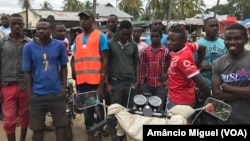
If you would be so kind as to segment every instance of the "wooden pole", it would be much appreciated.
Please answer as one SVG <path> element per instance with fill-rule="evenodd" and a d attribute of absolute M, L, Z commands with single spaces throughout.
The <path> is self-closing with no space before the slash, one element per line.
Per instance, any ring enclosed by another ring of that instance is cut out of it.
<path fill-rule="evenodd" d="M 216 16 L 218 8 L 220 1 L 221 0 L 217 0 L 217 2 L 214 13 L 214 18 L 216 18 Z"/>
<path fill-rule="evenodd" d="M 172 2 L 174 0 L 170 0 L 169 3 L 168 14 L 167 27 L 169 26 L 169 22 L 171 21 L 171 16 Z"/>

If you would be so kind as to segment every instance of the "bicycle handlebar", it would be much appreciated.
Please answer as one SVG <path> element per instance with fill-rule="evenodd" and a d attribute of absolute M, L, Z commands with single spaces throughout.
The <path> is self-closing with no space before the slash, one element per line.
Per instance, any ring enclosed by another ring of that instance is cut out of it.
<path fill-rule="evenodd" d="M 94 132 L 102 128 L 107 124 L 111 123 L 112 124 L 116 124 L 116 119 L 114 115 L 109 115 L 106 117 L 107 118 L 102 121 L 91 127 L 90 128 L 89 130 L 88 128 L 88 132 Z"/>

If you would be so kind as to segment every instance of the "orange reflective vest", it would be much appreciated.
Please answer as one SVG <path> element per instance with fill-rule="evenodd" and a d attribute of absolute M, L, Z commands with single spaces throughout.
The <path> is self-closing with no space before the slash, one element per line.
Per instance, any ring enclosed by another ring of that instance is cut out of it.
<path fill-rule="evenodd" d="M 93 30 L 95 31 L 92 31 L 87 40 L 87 41 L 86 45 L 83 45 L 83 41 L 82 43 L 84 33 L 81 34 L 76 37 L 76 50 L 74 58 L 74 64 L 76 76 L 76 84 L 81 84 L 85 83 L 92 84 L 99 84 L 101 76 L 101 57 L 99 51 L 100 37 L 101 31 L 97 30 Z"/>

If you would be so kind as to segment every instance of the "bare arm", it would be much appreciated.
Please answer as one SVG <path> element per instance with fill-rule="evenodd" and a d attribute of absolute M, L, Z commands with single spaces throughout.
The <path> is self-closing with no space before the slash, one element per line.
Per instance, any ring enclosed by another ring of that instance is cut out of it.
<path fill-rule="evenodd" d="M 213 89 L 213 93 L 214 97 L 222 100 L 233 100 L 246 98 L 250 98 L 250 86 L 242 87 L 233 86 L 225 83 L 223 83 L 220 81 L 213 81 L 212 83 Z"/>
<path fill-rule="evenodd" d="M 29 98 L 32 94 L 32 73 L 30 72 L 25 72 L 24 76 L 25 78 L 26 88 L 28 96 Z"/>
<path fill-rule="evenodd" d="M 99 95 L 100 97 L 101 95 L 100 99 L 102 96 L 102 95 L 104 92 L 104 84 L 107 79 L 107 72 L 108 56 L 108 50 L 106 50 L 101 52 L 100 51 L 101 59 L 102 66 L 101 69 L 101 74 L 100 74 L 101 76 L 99 84 L 97 91 L 97 92 Z"/>
<path fill-rule="evenodd" d="M 62 66 L 61 65 L 61 69 L 60 72 L 62 84 L 63 90 L 64 91 L 66 92 L 66 88 L 67 78 L 68 69 L 67 71 L 67 64 Z"/>
<path fill-rule="evenodd" d="M 203 98 L 205 99 L 209 97 L 210 97 L 210 91 L 209 87 L 206 82 L 199 73 L 198 75 L 197 75 L 193 77 L 192 76 L 192 80 L 196 83 L 196 85 L 199 89 L 201 92 Z"/>
<path fill-rule="evenodd" d="M 72 77 L 75 81 L 76 79 L 76 75 L 74 65 L 74 57 L 73 55 L 70 61 L 70 64 L 72 73 Z"/>
<path fill-rule="evenodd" d="M 107 51 L 103 51 L 100 53 L 101 57 L 102 66 L 101 71 L 101 77 L 99 85 L 102 85 L 103 86 L 105 82 L 107 74 L 108 59 L 108 51 L 106 50 Z"/>
<path fill-rule="evenodd" d="M 227 92 L 229 91 L 221 90 L 220 87 L 222 83 L 222 81 L 218 80 L 214 81 L 216 80 L 212 81 L 212 89 L 213 97 L 218 99 L 221 100 L 229 101 L 233 100 L 240 99 L 240 97 L 236 95 L 235 95 L 232 93 Z M 238 90 L 237 94 L 241 93 L 239 91 Z"/>
<path fill-rule="evenodd" d="M 222 87 L 223 91 L 230 93 L 236 96 L 238 96 L 242 98 L 250 98 L 250 86 L 240 87 L 234 86 L 224 83 L 223 83 Z"/>
<path fill-rule="evenodd" d="M 136 81 L 135 85 L 137 88 L 140 82 L 140 75 L 139 64 L 139 60 L 136 60 L 135 63 L 135 69 L 136 77 Z"/>
<path fill-rule="evenodd" d="M 206 46 L 202 45 L 198 45 L 198 51 L 197 49 L 198 57 L 196 64 L 198 68 L 200 67 L 205 56 L 206 52 Z"/>

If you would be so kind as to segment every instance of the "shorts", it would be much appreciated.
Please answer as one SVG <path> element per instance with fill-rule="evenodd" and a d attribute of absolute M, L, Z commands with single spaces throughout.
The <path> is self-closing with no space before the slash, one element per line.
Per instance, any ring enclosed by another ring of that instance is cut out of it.
<path fill-rule="evenodd" d="M 53 125 L 57 128 L 61 127 L 65 127 L 67 124 L 66 104 L 65 103 L 65 95 L 61 92 L 62 93 L 54 94 L 42 95 L 32 94 L 30 98 L 29 109 L 30 107 L 30 129 L 34 131 L 39 131 L 44 129 L 45 127 L 45 117 L 47 112 L 51 112 L 53 123 Z"/>
<path fill-rule="evenodd" d="M 3 95 L 2 111 L 4 115 L 3 123 L 3 127 L 5 131 L 7 134 L 14 133 L 16 129 L 16 125 L 19 120 L 20 124 L 20 125 L 22 129 L 27 129 L 29 125 L 29 115 L 28 102 L 28 98 L 26 90 L 20 89 L 19 84 L 16 82 L 10 82 L 10 83 L 3 85 L 1 91 Z"/>

